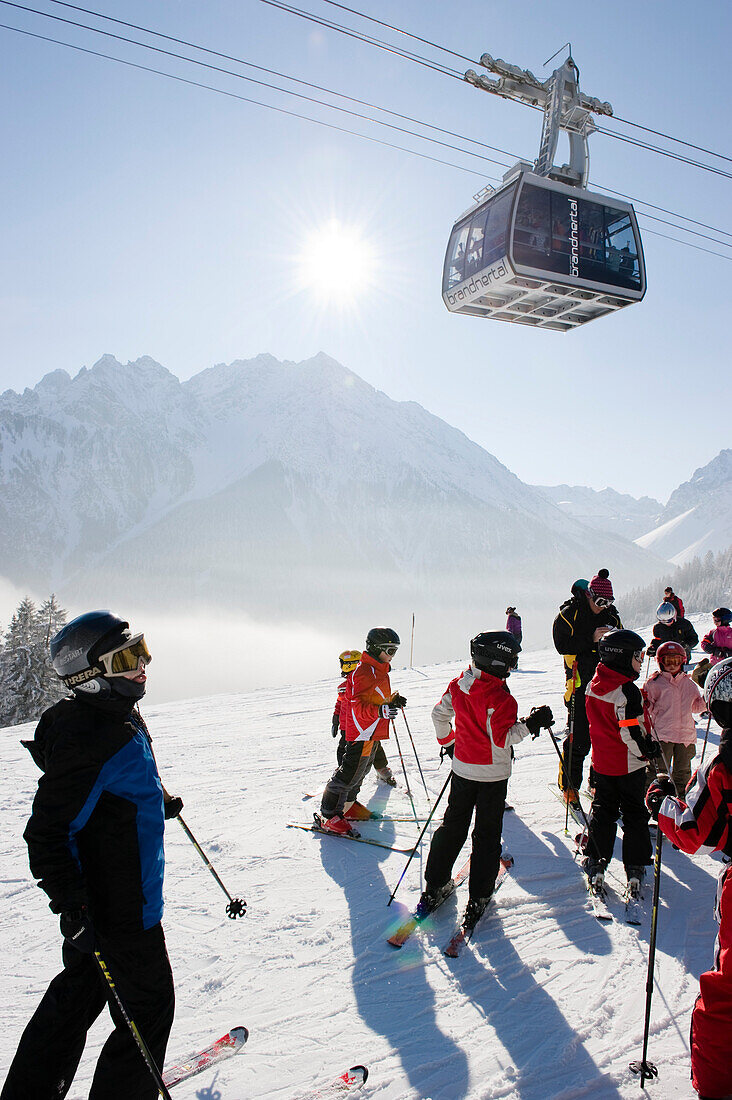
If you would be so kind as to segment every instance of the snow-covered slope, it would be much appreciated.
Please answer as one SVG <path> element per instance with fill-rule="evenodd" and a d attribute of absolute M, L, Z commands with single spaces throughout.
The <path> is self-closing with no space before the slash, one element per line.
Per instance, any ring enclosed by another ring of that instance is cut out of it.
<path fill-rule="evenodd" d="M 682 565 L 694 557 L 727 549 L 732 543 L 732 449 L 725 449 L 705 466 L 696 470 L 692 478 L 674 491 L 654 527 L 634 540 L 638 546 L 648 549 L 678 565 Z"/>
<path fill-rule="evenodd" d="M 547 735 L 520 744 L 508 794 L 516 812 L 505 816 L 504 845 L 515 856 L 516 866 L 462 957 L 451 962 L 441 954 L 466 899 L 464 890 L 398 953 L 384 943 L 389 931 L 419 896 L 427 844 L 413 861 L 390 909 L 386 903 L 408 857 L 340 839 L 318 837 L 285 827 L 287 821 L 307 822 L 318 801 L 303 796 L 320 792 L 335 763 L 330 727 L 336 680 L 145 708 L 164 782 L 185 799 L 184 816 L 231 892 L 246 897 L 250 913 L 241 921 L 227 920 L 224 897 L 175 822 L 168 822 L 165 926 L 177 989 L 177 1013 L 169 1048 L 171 1060 L 240 1023 L 250 1027 L 251 1038 L 243 1054 L 175 1090 L 180 1100 L 299 1099 L 307 1089 L 359 1061 L 372 1071 L 363 1095 L 376 1100 L 566 1100 L 576 1097 L 635 1100 L 640 1091 L 627 1063 L 641 1057 L 651 888 L 646 886 L 647 911 L 641 928 L 626 926 L 617 894 L 611 903 L 616 921 L 600 925 L 589 911 L 583 879 L 563 830 L 563 810 L 546 785 L 556 779 L 557 759 Z M 660 1075 L 646 1087 L 655 1100 L 692 1100 L 688 1074 L 689 1019 L 701 971 L 711 966 L 715 933 L 712 911 L 717 863 L 709 857 L 689 858 L 665 845 L 649 1055 Z M 0 738 L 0 834 L 4 1027 L 0 1035 L 0 1066 L 8 1065 L 23 1026 L 60 962 L 59 925 L 29 877 L 22 833 L 38 774 L 18 740 L 31 730 L 17 727 Z M 433 798 L 444 783 L 429 715 L 432 705 L 463 662 L 393 672 L 393 684 L 407 696 L 409 721 Z M 510 682 L 522 713 L 543 702 L 553 706 L 561 729 L 563 676 L 556 653 L 528 653 Z M 373 807 L 397 817 L 411 813 L 403 785 L 393 791 L 367 778 L 361 796 Z M 109 1028 L 105 1015 L 95 1026 L 69 1100 L 86 1097 L 97 1052 Z M 406 847 L 417 839 L 416 825 L 383 821 L 364 824 L 363 832 Z M 418 811 L 427 806 L 402 722 L 397 726 Z M 617 858 L 611 868 L 615 890 L 623 872 Z M 391 741 L 386 750 L 398 775 L 399 759 Z"/>
<path fill-rule="evenodd" d="M 621 494 L 609 487 L 599 491 L 586 487 L 563 484 L 556 486 L 537 486 L 535 487 L 563 511 L 591 527 L 621 535 L 632 540 L 646 532 L 651 524 L 655 523 L 664 506 L 651 497 L 634 498 L 628 494 Z"/>
<path fill-rule="evenodd" d="M 656 557 L 615 535 L 586 527 L 563 512 L 462 433 L 412 402 L 395 402 L 322 353 L 303 363 L 279 362 L 268 355 L 209 369 L 184 383 L 149 358 L 122 366 L 109 356 L 74 378 L 57 371 L 20 396 L 9 391 L 0 397 L 0 560 L 9 579 L 42 591 L 54 585 L 65 603 L 127 603 L 133 590 L 137 606 L 162 610 L 185 603 L 327 626 L 350 615 L 347 626 L 362 631 L 364 617 L 387 620 L 417 612 L 431 618 L 432 656 L 449 653 L 436 639 L 457 638 L 457 624 L 477 606 L 500 615 L 509 601 L 547 619 L 574 579 L 608 566 L 618 590 L 651 578 L 664 567 Z"/>

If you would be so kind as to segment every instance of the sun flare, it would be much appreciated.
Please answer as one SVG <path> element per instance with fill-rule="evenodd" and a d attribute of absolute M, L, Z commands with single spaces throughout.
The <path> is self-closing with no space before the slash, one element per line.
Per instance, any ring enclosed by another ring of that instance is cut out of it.
<path fill-rule="evenodd" d="M 374 284 L 376 260 L 375 250 L 357 227 L 332 219 L 311 232 L 304 241 L 298 256 L 298 267 L 301 286 L 311 292 L 322 305 L 346 306 L 355 304 Z"/>

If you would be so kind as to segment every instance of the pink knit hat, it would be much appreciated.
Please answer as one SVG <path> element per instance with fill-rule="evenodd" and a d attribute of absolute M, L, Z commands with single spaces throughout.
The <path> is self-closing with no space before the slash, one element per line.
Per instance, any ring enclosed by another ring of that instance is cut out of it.
<path fill-rule="evenodd" d="M 606 569 L 600 569 L 596 575 L 590 580 L 590 587 L 595 595 L 602 597 L 608 600 L 612 601 L 614 597 L 612 584 L 609 578 L 609 571 Z"/>

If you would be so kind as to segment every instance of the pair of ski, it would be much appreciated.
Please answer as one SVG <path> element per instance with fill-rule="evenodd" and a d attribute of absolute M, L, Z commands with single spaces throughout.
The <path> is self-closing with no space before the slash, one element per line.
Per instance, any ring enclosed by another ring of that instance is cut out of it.
<path fill-rule="evenodd" d="M 464 882 L 469 878 L 470 868 L 470 857 L 452 879 L 449 887 L 442 892 L 436 903 L 428 913 L 423 914 L 416 909 L 388 938 L 387 943 L 396 948 L 401 948 L 407 941 L 415 930 L 442 905 L 445 900 Z M 457 958 L 465 944 L 469 942 L 485 909 L 482 909 L 473 921 L 467 921 L 464 917 L 444 950 L 444 954 L 451 958 Z M 513 857 L 507 854 L 501 854 L 499 870 L 494 887 L 493 894 L 500 888 L 514 862 Z"/>
<path fill-rule="evenodd" d="M 236 1027 L 209 1046 L 189 1056 L 166 1070 L 163 1075 L 163 1080 L 167 1088 L 171 1088 L 190 1078 L 215 1066 L 239 1052 L 247 1042 L 249 1033 L 246 1027 Z M 365 1082 L 368 1076 L 368 1068 L 358 1064 L 345 1071 L 329 1083 L 303 1094 L 302 1100 L 327 1100 L 359 1087 Z"/>
<path fill-rule="evenodd" d="M 614 920 L 614 916 L 608 905 L 608 889 L 604 881 L 598 889 L 588 880 L 588 891 L 592 906 L 594 917 L 603 922 L 610 922 Z M 625 903 L 625 922 L 630 925 L 637 926 L 641 925 L 643 916 L 643 901 L 640 889 L 637 894 L 631 893 L 630 886 L 626 886 L 623 896 Z"/>
<path fill-rule="evenodd" d="M 308 824 L 292 822 L 287 822 L 285 827 L 298 829 L 316 833 L 320 835 L 329 836 L 339 840 L 349 840 L 374 846 L 398 853 L 412 855 L 413 847 L 405 848 L 385 843 L 369 837 L 364 837 L 355 830 L 348 834 L 337 834 L 323 828 L 322 819 L 319 814 L 314 814 L 313 824 Z"/>

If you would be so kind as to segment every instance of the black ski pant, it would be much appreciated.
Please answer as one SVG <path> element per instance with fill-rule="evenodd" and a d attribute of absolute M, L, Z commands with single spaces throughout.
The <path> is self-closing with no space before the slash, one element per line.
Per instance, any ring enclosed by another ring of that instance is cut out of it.
<path fill-rule="evenodd" d="M 472 847 L 469 892 L 470 897 L 477 900 L 490 897 L 493 891 L 500 864 L 502 825 L 508 783 L 507 779 L 491 782 L 485 782 L 463 778 L 453 772 L 447 808 L 442 822 L 433 837 L 425 871 L 426 888 L 431 891 L 437 890 L 445 885 L 451 877 L 454 864 L 467 838 L 474 810 L 475 823 L 472 835 Z"/>
<path fill-rule="evenodd" d="M 111 995 L 94 955 L 81 952 L 64 941 L 62 952 L 64 968 L 51 982 L 39 1006 L 24 1031 L 0 1097 L 4 1100 L 61 1100 L 70 1089 L 83 1052 L 89 1029 L 108 1003 L 115 1027 L 99 1055 L 88 1100 L 156 1100 L 159 1091 L 135 1042 Z M 174 987 L 161 924 L 146 931 L 125 936 L 97 937 L 97 948 L 107 966 L 125 1010 L 137 1027 L 161 1071 L 174 1013 Z"/>
<path fill-rule="evenodd" d="M 321 814 L 326 820 L 336 814 L 343 814 L 344 806 L 356 800 L 363 780 L 374 761 L 379 741 L 355 741 L 346 743 L 345 751 L 341 763 L 330 779 L 324 790 L 321 802 Z"/>
<path fill-rule="evenodd" d="M 623 824 L 622 860 L 625 867 L 648 866 L 652 861 L 652 847 L 648 825 L 649 815 L 644 801 L 645 785 L 645 769 L 642 768 L 628 775 L 605 775 L 595 772 L 595 796 L 592 803 L 586 852 L 590 859 L 602 859 L 607 864 L 612 859 L 618 820 L 622 814 Z"/>
<path fill-rule="evenodd" d="M 373 762 L 374 770 L 378 771 L 388 766 L 388 761 L 381 741 L 378 741 L 376 751 Z M 342 764 L 347 744 L 345 732 L 341 731 L 336 753 L 338 767 Z"/>
<path fill-rule="evenodd" d="M 584 689 L 579 687 L 575 692 L 574 701 L 567 703 L 569 724 L 571 729 L 571 734 L 568 732 L 563 745 L 560 785 L 563 790 L 570 786 L 574 791 L 579 791 L 582 785 L 584 761 L 590 751 L 591 744 L 588 719 L 586 713 L 586 701 Z M 569 785 L 565 778 L 569 776 Z"/>

